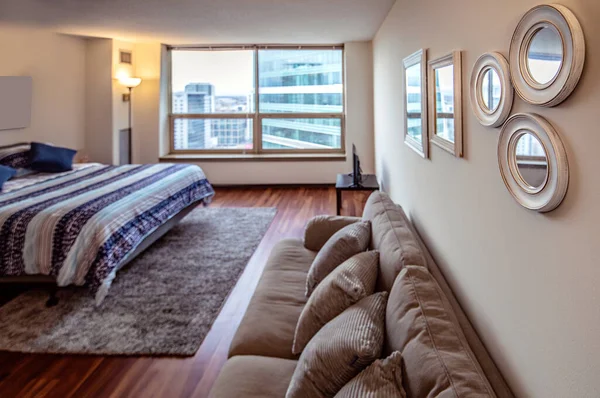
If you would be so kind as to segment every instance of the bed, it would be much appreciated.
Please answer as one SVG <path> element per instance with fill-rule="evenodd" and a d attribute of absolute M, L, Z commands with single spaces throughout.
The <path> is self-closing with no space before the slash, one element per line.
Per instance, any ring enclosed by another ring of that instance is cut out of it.
<path fill-rule="evenodd" d="M 17 281 L 52 281 L 58 286 L 87 286 L 95 296 L 96 303 L 100 304 L 106 296 L 118 270 L 128 263 L 166 232 L 200 203 L 208 204 L 215 192 L 199 166 L 180 164 L 162 164 L 111 166 L 98 164 L 75 164 L 72 171 L 54 174 L 46 173 L 32 173 L 15 178 L 5 183 L 0 194 L 0 282 Z"/>

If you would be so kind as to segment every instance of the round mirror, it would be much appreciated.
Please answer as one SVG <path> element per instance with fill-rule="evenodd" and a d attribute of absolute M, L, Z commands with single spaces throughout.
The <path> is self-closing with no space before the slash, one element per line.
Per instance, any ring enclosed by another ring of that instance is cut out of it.
<path fill-rule="evenodd" d="M 484 106 L 487 110 L 491 112 L 495 112 L 499 105 L 501 97 L 502 88 L 500 78 L 497 71 L 493 68 L 488 68 L 483 74 L 481 90 L 481 94 Z"/>
<path fill-rule="evenodd" d="M 583 69 L 586 57 L 585 40 L 582 28 L 574 14 L 567 8 L 558 4 L 538 5 L 528 11 L 521 19 L 515 30 L 511 41 L 509 55 L 511 76 L 515 91 L 522 99 L 531 104 L 540 106 L 551 107 L 558 105 L 569 97 L 579 82 Z"/>
<path fill-rule="evenodd" d="M 516 164 L 520 179 L 525 186 L 531 190 L 537 190 L 542 188 L 546 183 L 548 176 L 548 157 L 544 147 L 536 136 L 530 132 L 526 132 L 518 137 L 515 150 Z"/>
<path fill-rule="evenodd" d="M 514 115 L 506 121 L 502 128 L 498 142 L 498 162 L 502 179 L 511 195 L 525 208 L 542 212 L 550 212 L 560 205 L 566 194 L 569 184 L 569 168 L 566 152 L 561 140 L 556 131 L 548 121 L 538 115 L 521 113 Z"/>
<path fill-rule="evenodd" d="M 513 103 L 513 87 L 510 81 L 510 75 L 509 64 L 502 54 L 495 52 L 489 52 L 480 56 L 475 63 L 472 70 L 469 90 L 472 110 L 479 121 L 483 126 L 497 127 L 501 126 L 507 119 L 510 113 Z"/>
<path fill-rule="evenodd" d="M 527 65 L 531 78 L 537 83 L 541 85 L 546 85 L 553 81 L 558 74 L 561 68 L 563 60 L 563 43 L 560 35 L 557 29 L 552 26 L 545 26 L 535 32 L 532 37 L 527 52 Z"/>

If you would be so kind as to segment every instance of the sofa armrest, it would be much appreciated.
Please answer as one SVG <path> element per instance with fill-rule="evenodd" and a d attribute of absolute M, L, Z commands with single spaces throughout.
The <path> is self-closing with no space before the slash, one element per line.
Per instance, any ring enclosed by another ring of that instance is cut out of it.
<path fill-rule="evenodd" d="M 348 225 L 361 221 L 361 218 L 357 217 L 338 216 L 320 215 L 312 218 L 306 225 L 304 237 L 304 246 L 308 249 L 314 251 L 319 251 L 331 236 L 341 229 Z"/>

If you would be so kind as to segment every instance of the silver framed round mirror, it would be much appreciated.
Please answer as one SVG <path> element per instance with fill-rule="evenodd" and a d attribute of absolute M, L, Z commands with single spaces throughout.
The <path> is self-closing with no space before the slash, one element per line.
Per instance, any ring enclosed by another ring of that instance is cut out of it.
<path fill-rule="evenodd" d="M 558 207 L 566 195 L 569 179 L 569 169 L 565 149 L 558 135 L 550 123 L 540 116 L 533 114 L 516 114 L 507 120 L 501 131 L 498 146 L 498 160 L 501 175 L 506 186 L 513 197 L 525 208 L 542 212 L 551 211 Z"/>
<path fill-rule="evenodd" d="M 471 75 L 470 88 L 470 96 L 472 109 L 481 124 L 485 126 L 498 127 L 502 125 L 509 116 L 513 103 L 514 91 L 510 79 L 510 72 L 508 63 L 504 57 L 499 53 L 495 52 L 490 52 L 479 57 L 475 64 Z"/>
<path fill-rule="evenodd" d="M 517 94 L 524 100 L 532 104 L 549 107 L 558 105 L 566 99 L 575 88 L 581 76 L 585 59 L 585 40 L 581 26 L 573 13 L 566 7 L 557 4 L 537 6 L 527 12 L 522 18 L 514 32 L 510 47 L 510 65 L 511 77 Z"/>

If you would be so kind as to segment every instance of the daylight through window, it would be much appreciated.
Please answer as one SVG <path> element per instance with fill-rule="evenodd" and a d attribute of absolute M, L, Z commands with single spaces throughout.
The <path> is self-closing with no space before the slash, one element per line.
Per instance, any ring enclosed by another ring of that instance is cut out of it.
<path fill-rule="evenodd" d="M 343 153 L 344 119 L 343 47 L 276 48 L 257 46 L 250 48 L 171 48 L 171 143 L 173 152 L 283 153 L 288 152 L 321 153 Z"/>

